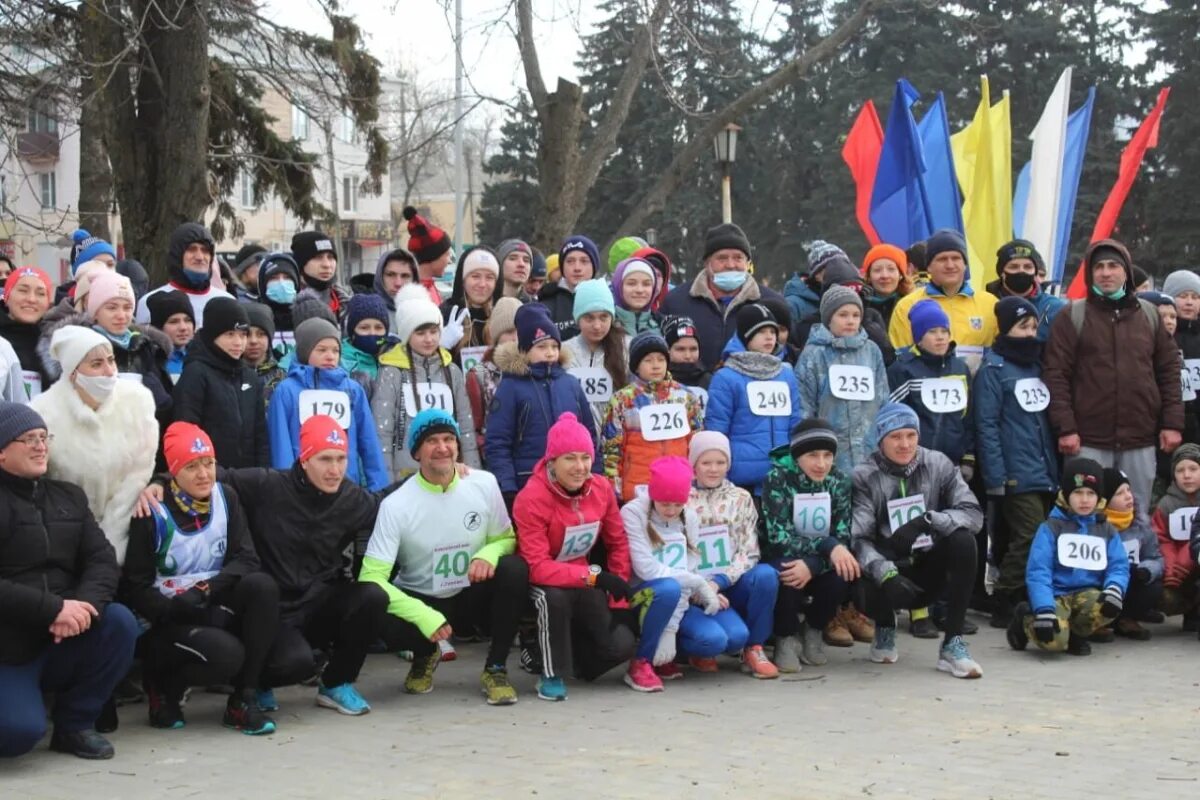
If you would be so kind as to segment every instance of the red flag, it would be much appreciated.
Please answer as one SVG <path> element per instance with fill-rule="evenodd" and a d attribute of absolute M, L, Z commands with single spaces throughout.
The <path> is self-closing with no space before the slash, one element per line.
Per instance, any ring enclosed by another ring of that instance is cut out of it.
<path fill-rule="evenodd" d="M 884 137 L 883 130 L 873 102 L 868 99 L 859 113 L 845 141 L 842 151 L 842 156 L 850 171 L 856 186 L 856 217 L 871 246 L 879 244 L 881 240 L 869 218 L 871 198 Z"/>
<path fill-rule="evenodd" d="M 1138 173 L 1147 150 L 1157 146 L 1161 117 L 1171 88 L 1167 87 L 1160 91 L 1154 108 L 1140 126 L 1122 152 L 1117 179 L 1096 221 L 1090 241 L 1094 242 L 1111 236 L 1124 203 Z M 1067 292 L 1067 298 L 1078 299 L 1086 297 L 1087 288 L 1084 284 L 1084 265 L 1081 264 Z"/>

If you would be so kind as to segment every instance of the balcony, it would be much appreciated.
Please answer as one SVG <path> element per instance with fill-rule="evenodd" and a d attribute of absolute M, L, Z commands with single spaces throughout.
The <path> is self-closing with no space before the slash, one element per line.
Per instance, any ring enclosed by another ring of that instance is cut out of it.
<path fill-rule="evenodd" d="M 58 161 L 60 150 L 60 141 L 57 132 L 31 131 L 24 131 L 17 134 L 17 153 L 19 158 L 32 164 L 41 166 L 52 165 Z"/>

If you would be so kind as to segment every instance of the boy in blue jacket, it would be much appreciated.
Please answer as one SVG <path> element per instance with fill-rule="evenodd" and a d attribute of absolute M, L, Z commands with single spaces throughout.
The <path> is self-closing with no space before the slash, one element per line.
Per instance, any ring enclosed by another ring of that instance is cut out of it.
<path fill-rule="evenodd" d="M 1018 605 L 1006 633 L 1012 649 L 1023 650 L 1032 639 L 1040 649 L 1082 656 L 1090 654 L 1089 635 L 1109 624 L 1121 613 L 1130 573 L 1129 562 L 1121 537 L 1103 515 L 1104 473 L 1101 465 L 1090 459 L 1074 458 L 1063 466 L 1063 486 L 1055 507 L 1035 535 L 1026 570 L 1026 580 L 1030 601 Z"/>
<path fill-rule="evenodd" d="M 315 317 L 302 322 L 295 330 L 295 357 L 286 377 L 273 392 L 267 412 L 272 468 L 290 470 L 300 454 L 299 431 L 304 421 L 314 415 L 330 416 L 348 433 L 347 478 L 376 492 L 389 486 L 389 473 L 383 460 L 375 424 L 365 392 L 340 365 L 341 336 L 336 326 L 323 318 Z"/>

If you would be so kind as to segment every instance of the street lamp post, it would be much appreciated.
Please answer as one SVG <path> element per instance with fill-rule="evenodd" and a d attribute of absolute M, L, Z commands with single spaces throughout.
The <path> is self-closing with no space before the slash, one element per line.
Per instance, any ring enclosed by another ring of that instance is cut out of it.
<path fill-rule="evenodd" d="M 714 146 L 716 159 L 722 167 L 721 195 L 722 201 L 722 223 L 732 223 L 731 194 L 731 168 L 736 159 L 736 151 L 738 135 L 742 128 L 734 123 L 728 123 L 714 138 Z"/>

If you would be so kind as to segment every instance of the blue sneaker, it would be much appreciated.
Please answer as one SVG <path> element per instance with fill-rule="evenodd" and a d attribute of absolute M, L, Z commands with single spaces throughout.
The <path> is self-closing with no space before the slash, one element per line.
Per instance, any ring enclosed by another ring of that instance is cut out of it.
<path fill-rule="evenodd" d="M 961 636 L 954 636 L 948 642 L 944 643 L 939 652 L 939 659 L 937 665 L 937 670 L 951 673 L 955 678 L 974 679 L 982 677 L 982 667 L 971 658 L 967 645 Z"/>
<path fill-rule="evenodd" d="M 551 677 L 542 676 L 537 682 L 537 693 L 539 698 L 548 701 L 565 701 L 567 698 L 567 691 L 564 680 L 560 677 L 555 676 Z"/>
<path fill-rule="evenodd" d="M 351 683 L 345 683 L 331 688 L 319 685 L 316 700 L 316 705 L 333 709 L 343 714 L 355 716 L 370 712 L 370 706 Z"/>
<path fill-rule="evenodd" d="M 265 712 L 274 712 L 279 710 L 279 706 L 272 689 L 256 691 L 256 701 L 259 710 Z"/>
<path fill-rule="evenodd" d="M 892 627 L 876 626 L 874 640 L 869 652 L 869 659 L 875 663 L 888 664 L 895 663 L 898 659 L 895 636 L 896 629 Z"/>

